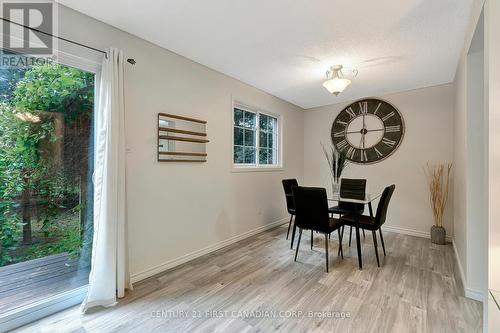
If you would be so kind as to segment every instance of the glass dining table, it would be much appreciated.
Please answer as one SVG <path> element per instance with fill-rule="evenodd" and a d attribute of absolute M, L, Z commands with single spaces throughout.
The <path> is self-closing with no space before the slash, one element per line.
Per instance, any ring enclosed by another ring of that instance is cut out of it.
<path fill-rule="evenodd" d="M 328 198 L 328 202 L 345 202 L 359 204 L 368 205 L 370 216 L 374 217 L 372 205 L 372 202 L 382 196 L 382 192 L 375 192 L 373 193 L 365 193 L 364 198 L 354 198 L 346 196 L 339 194 L 334 194 Z M 358 261 L 359 269 L 362 269 L 361 244 L 359 230 L 359 216 L 362 214 L 359 212 L 355 212 L 356 238 L 357 247 Z"/>

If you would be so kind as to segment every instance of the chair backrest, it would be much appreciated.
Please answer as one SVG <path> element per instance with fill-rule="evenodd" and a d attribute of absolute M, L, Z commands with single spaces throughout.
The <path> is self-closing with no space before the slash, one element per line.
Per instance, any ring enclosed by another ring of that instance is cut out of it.
<path fill-rule="evenodd" d="M 366 192 L 366 179 L 354 179 L 342 178 L 340 186 L 340 196 L 342 197 L 354 199 L 359 199 L 361 200 L 365 198 Z M 364 204 L 357 204 L 345 202 L 339 202 L 339 207 L 343 209 L 350 210 L 354 211 L 355 210 L 361 213 L 364 211 Z"/>
<path fill-rule="evenodd" d="M 328 228 L 329 222 L 329 217 L 327 197 L 326 189 L 313 187 L 303 187 L 299 186 L 297 187 L 293 187 L 293 194 L 295 201 L 295 206 L 296 218 L 295 223 L 300 228 L 318 230 L 323 230 Z"/>
<path fill-rule="evenodd" d="M 288 212 L 291 213 L 294 208 L 295 208 L 293 196 L 292 188 L 298 186 L 298 183 L 296 179 L 283 179 L 282 182 L 283 188 L 285 193 L 287 208 Z"/>
<path fill-rule="evenodd" d="M 375 219 L 375 224 L 379 227 L 385 223 L 388 208 L 389 204 L 390 201 L 395 189 L 395 185 L 393 183 L 393 185 L 386 187 L 383 192 L 378 205 L 376 214 Z"/>

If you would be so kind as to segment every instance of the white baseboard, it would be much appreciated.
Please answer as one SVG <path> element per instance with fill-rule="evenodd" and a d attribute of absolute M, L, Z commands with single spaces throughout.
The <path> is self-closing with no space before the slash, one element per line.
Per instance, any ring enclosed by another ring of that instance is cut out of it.
<path fill-rule="evenodd" d="M 466 281 L 464 272 L 463 268 L 461 264 L 460 257 L 458 253 L 458 251 L 455 244 L 455 241 L 452 242 L 452 243 L 455 255 L 455 258 L 458 265 L 460 275 L 462 282 L 463 288 L 464 286 L 464 292 L 466 288 Z"/>
<path fill-rule="evenodd" d="M 383 230 L 386 231 L 413 236 L 419 237 L 426 238 L 430 239 L 430 231 L 428 232 L 421 231 L 417 230 L 398 227 L 386 225 L 384 224 L 382 227 Z M 447 235 L 445 240 L 451 242 L 453 238 Z"/>
<path fill-rule="evenodd" d="M 480 291 L 470 288 L 467 287 L 467 280 L 466 280 L 463 268 L 460 259 L 455 243 L 454 239 L 452 242 L 455 255 L 456 262 L 457 262 L 461 279 L 464 290 L 465 297 L 482 302 L 484 302 L 484 293 Z"/>
<path fill-rule="evenodd" d="M 165 271 L 202 256 L 220 249 L 227 246 L 254 235 L 289 222 L 289 217 L 287 217 L 259 227 L 241 234 L 219 242 L 209 246 L 163 263 L 152 267 L 141 272 L 136 273 L 131 276 L 131 284 L 135 283 Z"/>
<path fill-rule="evenodd" d="M 484 296 L 483 292 L 473 289 L 469 288 L 465 288 L 465 295 L 466 297 L 477 301 L 484 302 Z"/>

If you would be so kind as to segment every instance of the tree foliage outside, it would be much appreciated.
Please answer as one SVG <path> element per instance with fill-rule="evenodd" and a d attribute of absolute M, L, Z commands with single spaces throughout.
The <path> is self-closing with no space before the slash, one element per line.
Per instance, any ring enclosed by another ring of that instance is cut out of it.
<path fill-rule="evenodd" d="M 69 252 L 78 255 L 85 244 L 89 242 L 91 207 L 85 203 L 91 202 L 91 189 L 88 185 L 89 167 L 92 163 L 90 149 L 92 114 L 94 99 L 94 74 L 58 64 L 46 64 L 27 68 L 0 70 L 0 266 L 63 252 Z"/>

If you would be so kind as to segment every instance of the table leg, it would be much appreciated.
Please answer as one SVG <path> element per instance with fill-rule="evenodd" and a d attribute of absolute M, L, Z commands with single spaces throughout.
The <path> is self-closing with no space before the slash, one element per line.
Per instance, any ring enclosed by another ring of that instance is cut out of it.
<path fill-rule="evenodd" d="M 373 214 L 373 210 L 371 202 L 368 203 L 368 204 L 370 216 L 371 217 L 373 218 L 374 217 Z"/>
<path fill-rule="evenodd" d="M 338 255 L 340 255 L 341 253 L 342 244 L 344 229 L 344 224 L 343 226 L 339 228 L 339 244 Z M 342 254 L 342 258 L 343 258 L 343 252 Z"/>
<path fill-rule="evenodd" d="M 339 245 L 339 255 L 340 253 L 342 260 L 343 258 L 342 241 L 342 237 L 341 228 L 338 229 Z"/>
<path fill-rule="evenodd" d="M 350 226 L 349 239 L 349 248 L 351 246 L 351 242 L 352 232 L 352 226 Z"/>
<path fill-rule="evenodd" d="M 361 271 L 362 267 L 362 258 L 360 237 L 359 228 L 359 214 L 357 214 L 356 217 L 356 240 L 357 244 L 358 260 L 359 268 Z"/>

